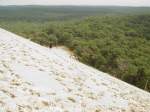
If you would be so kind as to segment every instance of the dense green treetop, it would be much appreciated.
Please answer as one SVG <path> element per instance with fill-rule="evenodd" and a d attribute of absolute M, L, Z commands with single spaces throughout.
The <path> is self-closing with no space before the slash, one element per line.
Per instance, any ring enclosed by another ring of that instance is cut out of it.
<path fill-rule="evenodd" d="M 80 9 L 69 7 L 61 7 L 57 8 L 51 7 L 44 8 L 40 6 L 38 7 L 33 7 L 33 11 L 24 15 L 20 15 L 21 10 L 16 13 L 19 16 L 13 16 L 10 14 L 2 14 L 2 10 L 6 10 L 5 7 L 0 7 L 0 25 L 2 27 L 16 33 L 32 40 L 40 44 L 45 46 L 49 46 L 49 44 L 58 45 L 65 45 L 73 51 L 80 61 L 84 63 L 92 66 L 102 71 L 109 73 L 114 76 L 118 78 L 150 92 L 150 15 L 148 12 L 149 8 L 136 8 L 126 7 L 122 8 L 118 7 L 108 7 L 110 8 L 102 7 L 98 7 L 97 9 L 94 7 L 90 7 L 92 9 L 88 9 L 89 7 L 77 7 Z M 31 10 L 31 6 L 20 7 L 22 10 L 27 7 Z M 44 15 L 38 15 L 44 17 L 38 17 L 37 14 L 44 12 Z M 23 20 L 19 18 L 23 16 Z M 38 18 L 33 21 L 35 17 Z M 56 19 L 53 18 L 54 14 Z M 14 5 L 14 11 L 16 7 Z M 36 13 L 35 9 L 38 9 Z M 73 10 L 67 10 L 71 8 Z M 87 12 L 87 16 L 85 12 Z M 94 15 L 92 14 L 94 11 Z M 13 6 L 9 7 L 12 8 Z M 82 17 L 79 16 L 82 15 Z"/>

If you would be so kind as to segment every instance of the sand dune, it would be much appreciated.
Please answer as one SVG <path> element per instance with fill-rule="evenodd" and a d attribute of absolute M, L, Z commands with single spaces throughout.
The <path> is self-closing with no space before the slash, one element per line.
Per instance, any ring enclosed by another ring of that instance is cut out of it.
<path fill-rule="evenodd" d="M 142 90 L 128 84 L 112 77 L 105 73 L 99 71 L 93 68 L 83 64 L 78 61 L 72 57 L 68 51 L 60 47 L 50 49 L 39 45 L 21 37 L 7 31 L 0 29 L 0 112 L 51 112 L 150 112 L 150 94 Z"/>

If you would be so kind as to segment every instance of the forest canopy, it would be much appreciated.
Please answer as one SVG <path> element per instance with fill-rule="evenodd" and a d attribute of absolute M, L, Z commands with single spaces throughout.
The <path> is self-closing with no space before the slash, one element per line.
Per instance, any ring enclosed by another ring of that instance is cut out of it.
<path fill-rule="evenodd" d="M 51 12 L 56 12 L 52 14 L 48 13 L 41 18 L 37 16 L 38 20 L 33 21 L 36 16 L 34 16 L 35 12 L 33 10 L 33 14 L 29 13 L 23 16 L 27 17 L 22 19 L 18 11 L 17 16 L 10 16 L 9 11 L 7 15 L 0 15 L 0 26 L 11 31 L 23 36 L 33 41 L 45 46 L 49 46 L 50 43 L 60 45 L 66 46 L 72 50 L 79 60 L 86 64 L 90 65 L 100 70 L 108 73 L 120 79 L 136 86 L 145 90 L 150 91 L 150 14 L 148 14 L 148 8 L 144 8 L 139 11 L 135 8 L 136 9 L 124 8 L 120 8 L 119 13 L 114 7 L 111 13 L 111 8 L 104 7 L 106 8 L 93 9 L 88 13 L 89 9 L 87 10 L 83 8 L 79 9 L 74 9 L 72 12 L 64 9 L 60 11 L 59 8 L 53 9 L 55 7 L 51 8 Z M 42 11 L 40 12 L 45 12 L 49 10 L 41 8 L 37 9 Z M 21 9 L 23 10 L 28 12 L 26 9 Z M 82 10 L 81 12 L 78 10 Z M 79 16 L 82 15 L 82 17 Z"/>

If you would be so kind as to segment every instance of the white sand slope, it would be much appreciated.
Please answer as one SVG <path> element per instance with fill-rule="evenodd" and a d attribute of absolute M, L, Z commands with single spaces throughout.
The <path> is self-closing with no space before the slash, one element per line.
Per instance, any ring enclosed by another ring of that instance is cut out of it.
<path fill-rule="evenodd" d="M 150 112 L 150 94 L 144 91 L 139 89 L 119 80 L 112 77 L 105 73 L 99 71 L 93 68 L 83 64 L 74 59 L 67 51 L 62 48 L 54 48 L 50 49 L 39 45 L 32 42 L 16 35 L 2 29 L 0 29 L 0 112 L 64 112 Z"/>

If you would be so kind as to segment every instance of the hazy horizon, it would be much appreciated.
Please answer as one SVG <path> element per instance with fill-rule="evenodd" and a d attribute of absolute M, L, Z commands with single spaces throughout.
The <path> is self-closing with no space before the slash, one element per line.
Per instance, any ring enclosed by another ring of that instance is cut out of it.
<path fill-rule="evenodd" d="M 0 6 L 6 7 L 9 6 L 17 6 L 15 7 L 20 6 L 46 6 L 44 7 L 49 6 L 61 6 L 59 7 L 64 6 L 68 7 L 66 6 L 70 7 L 68 6 L 76 7 L 134 7 L 132 8 L 137 7 L 142 7 L 149 8 L 150 6 L 137 6 L 123 5 L 68 5 L 70 4 L 66 5 L 68 4 L 64 5 L 66 4 L 62 5 L 42 5 L 38 4 L 40 5 L 36 4 L 28 4 L 22 5 L 24 4 L 20 5 L 11 4 L 7 5 L 1 5 L 0 3 Z"/>
<path fill-rule="evenodd" d="M 74 1 L 68 0 L 57 0 L 53 1 L 47 0 L 37 0 L 39 1 L 35 0 L 0 0 L 0 5 L 5 5 L 3 6 L 12 5 L 37 5 L 52 6 L 131 6 L 135 7 L 133 6 L 144 7 L 149 7 L 150 5 L 150 0 L 133 0 L 135 1 L 127 0 L 98 0 L 100 1 L 96 0 L 78 0 Z"/>

